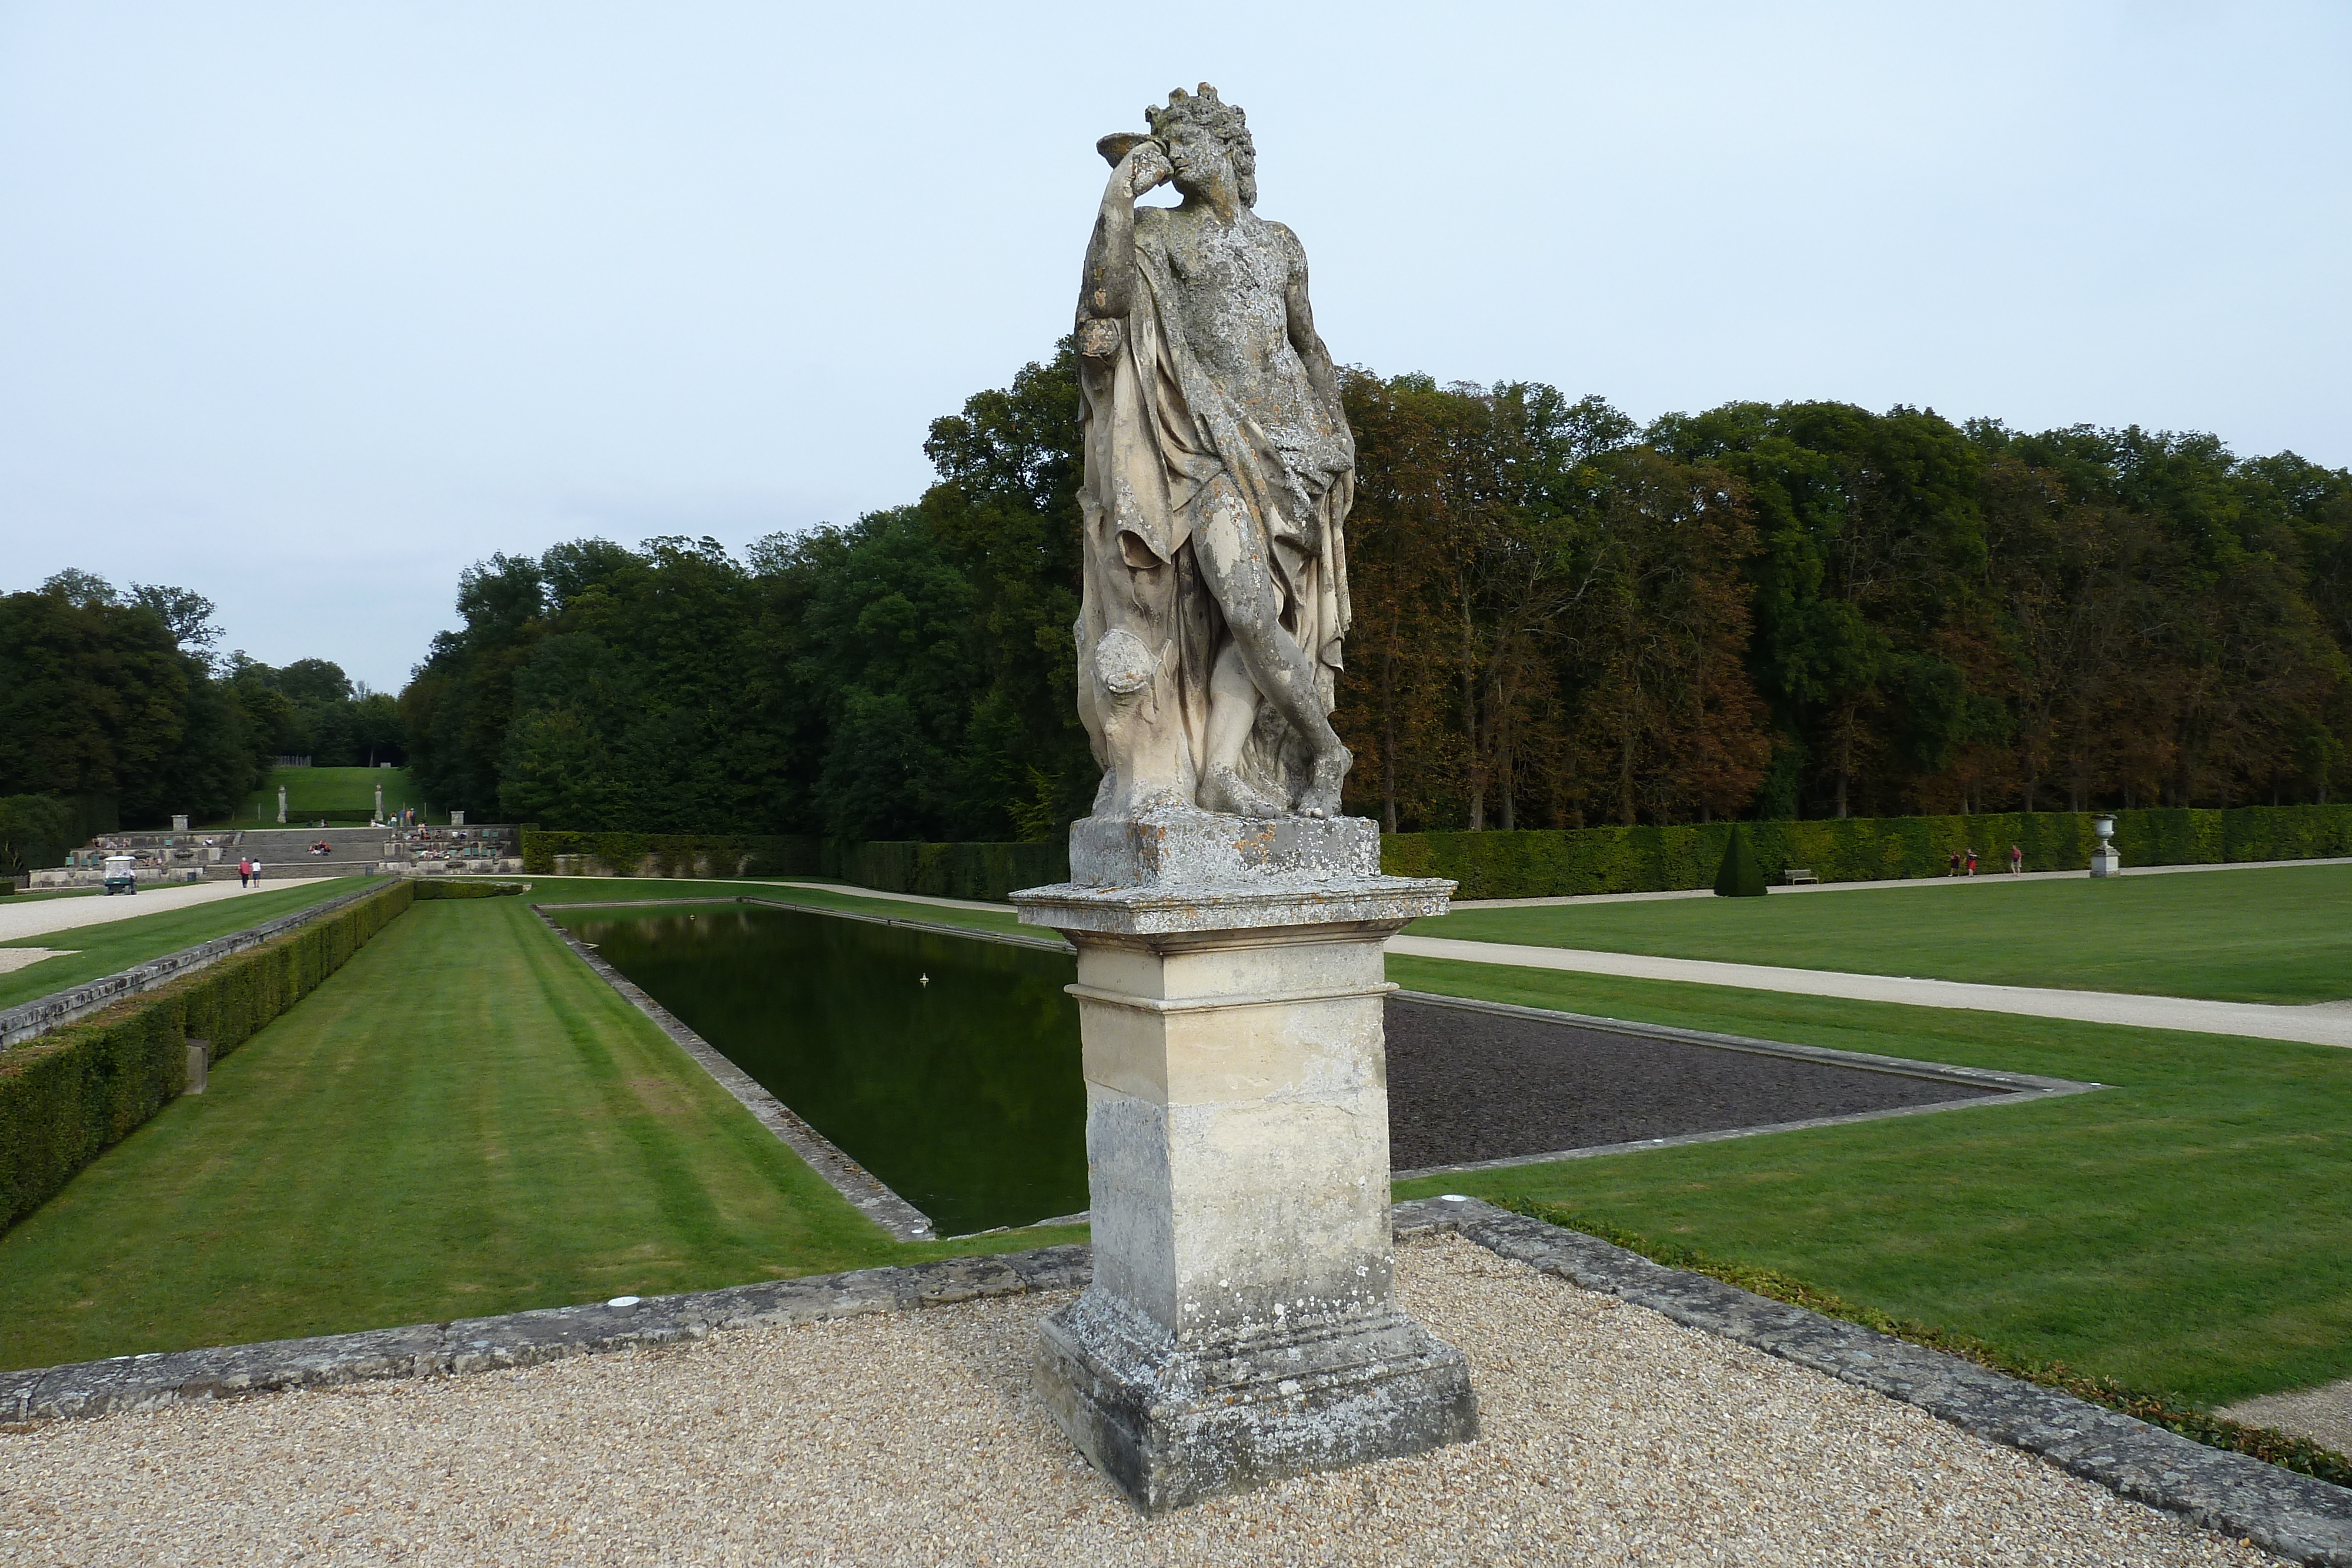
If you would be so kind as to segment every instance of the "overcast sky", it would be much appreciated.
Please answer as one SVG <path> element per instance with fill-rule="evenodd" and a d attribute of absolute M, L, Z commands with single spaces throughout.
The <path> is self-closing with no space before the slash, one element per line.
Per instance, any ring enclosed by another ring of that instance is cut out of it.
<path fill-rule="evenodd" d="M 1261 214 L 1289 222 L 1310 253 L 1318 324 L 1341 361 L 1454 381 L 1538 380 L 1607 397 L 1639 419 L 1741 399 L 1906 403 L 2036 429 L 2079 423 L 2216 431 L 2235 449 L 2352 465 L 2352 8 L 2341 5 L 1569 5 L 1132 6 L 424 4 L 0 4 L 0 591 L 31 587 L 61 567 L 194 588 L 218 601 L 227 642 L 273 664 L 318 655 L 393 690 L 444 625 L 463 564 L 583 535 L 711 534 L 730 545 L 915 498 L 930 477 L 919 448 L 928 422 L 1044 354 L 1068 327 L 1080 254 L 1107 171 L 1092 146 L 1176 86 L 1209 79 L 1248 111 L 1260 153 Z"/>

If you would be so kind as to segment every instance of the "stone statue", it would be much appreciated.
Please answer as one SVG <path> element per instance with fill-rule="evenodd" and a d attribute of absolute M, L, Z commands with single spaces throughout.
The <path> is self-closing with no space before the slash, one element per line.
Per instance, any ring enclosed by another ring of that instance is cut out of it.
<path fill-rule="evenodd" d="M 1206 85 L 1147 111 L 1151 131 L 1105 136 L 1097 147 L 1113 166 L 1088 249 L 1076 329 L 1084 422 L 1084 578 L 1077 640 L 1079 707 L 1103 772 L 1094 818 L 1132 821 L 1173 808 L 1256 818 L 1338 816 L 1350 756 L 1328 721 L 1349 613 L 1342 530 L 1353 494 L 1354 450 L 1332 361 L 1312 322 L 1305 252 L 1290 229 L 1255 214 L 1255 152 L 1243 113 Z M 1184 200 L 1175 208 L 1135 205 L 1138 198 L 1171 180 Z"/>

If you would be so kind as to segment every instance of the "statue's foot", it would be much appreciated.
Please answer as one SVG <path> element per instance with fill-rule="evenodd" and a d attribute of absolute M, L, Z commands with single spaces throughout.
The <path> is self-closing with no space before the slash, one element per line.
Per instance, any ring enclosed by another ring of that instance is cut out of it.
<path fill-rule="evenodd" d="M 1352 764 L 1352 754 L 1342 747 L 1337 753 L 1319 757 L 1313 763 L 1307 786 L 1301 796 L 1298 810 L 1300 815 L 1317 818 L 1333 818 L 1341 815 L 1341 786 Z"/>
<path fill-rule="evenodd" d="M 1199 793 L 1203 810 L 1253 818 L 1272 818 L 1288 814 L 1285 807 L 1277 800 L 1243 780 L 1232 767 L 1221 765 L 1211 768 Z"/>

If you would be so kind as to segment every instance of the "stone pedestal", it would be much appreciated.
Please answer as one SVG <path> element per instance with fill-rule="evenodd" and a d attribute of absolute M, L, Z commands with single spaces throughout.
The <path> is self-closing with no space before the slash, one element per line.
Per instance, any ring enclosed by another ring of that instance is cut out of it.
<path fill-rule="evenodd" d="M 2103 843 L 2095 849 L 2090 858 L 2089 874 L 2095 878 L 2119 876 L 2122 867 L 2120 853 L 2108 844 Z"/>
<path fill-rule="evenodd" d="M 1464 1357 L 1397 1311 L 1393 1300 L 1383 1020 L 1385 939 L 1411 917 L 1443 913 L 1451 883 L 1379 875 L 1377 827 L 1369 821 L 1261 820 L 1172 810 L 1138 822 L 1082 821 L 1072 829 L 1073 883 L 1013 894 L 1024 922 L 1058 929 L 1077 946 L 1095 1264 L 1093 1288 L 1043 1327 L 1034 1385 L 1073 1441 L 1144 1510 L 1154 1512 L 1306 1471 L 1417 1452 L 1475 1436 L 1476 1412 Z"/>

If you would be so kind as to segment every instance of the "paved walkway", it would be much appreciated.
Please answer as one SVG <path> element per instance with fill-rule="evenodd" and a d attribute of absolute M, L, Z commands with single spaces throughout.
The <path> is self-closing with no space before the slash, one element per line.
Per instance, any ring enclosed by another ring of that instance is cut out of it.
<path fill-rule="evenodd" d="M 27 901 L 24 903 L 0 902 L 0 943 L 146 915 L 260 892 L 264 887 L 244 888 L 229 882 L 152 885 L 129 895 L 97 894 Z M 264 884 L 268 891 L 276 891 L 317 879 L 275 879 Z"/>
<path fill-rule="evenodd" d="M 1389 952 L 1409 956 L 1711 985 L 1822 997 L 2017 1014 L 2089 1022 L 2182 1030 L 2352 1047 L 2352 1002 L 2280 1006 L 2058 988 L 2028 988 L 1665 957 L 1630 954 L 1399 935 L 1389 941 Z"/>
<path fill-rule="evenodd" d="M 2048 988 L 2028 988 L 1678 958 L 1401 934 L 1389 941 L 1389 951 L 1400 956 L 1701 984 L 1860 1000 L 1996 1012 L 2132 1027 L 2156 1028 L 2352 1048 L 2352 1001 L 2283 1006 Z M 1003 912 L 1005 905 L 811 883 L 787 884 L 888 901 Z M 1608 901 L 1601 898 L 1458 903 L 1457 909 Z M 2151 868 L 2142 873 L 2252 868 L 2243 862 L 2236 866 Z M 1834 884 L 1842 886 L 1950 885 L 1940 878 L 1916 883 Z M 1687 896 L 1670 894 L 1618 895 L 1614 898 Z M 2346 864 L 2352 861 L 2267 862 Z"/>

